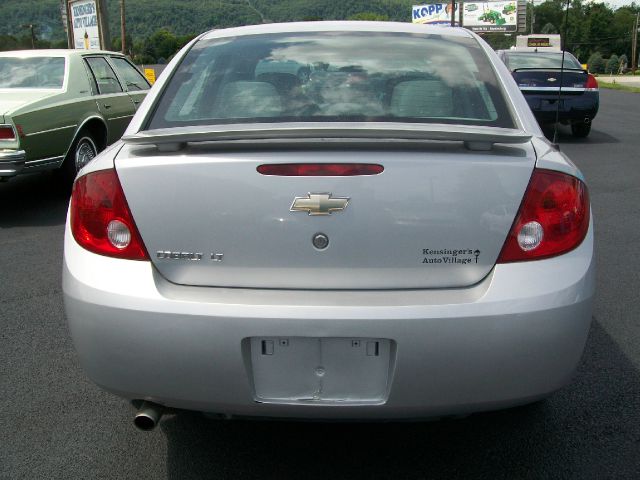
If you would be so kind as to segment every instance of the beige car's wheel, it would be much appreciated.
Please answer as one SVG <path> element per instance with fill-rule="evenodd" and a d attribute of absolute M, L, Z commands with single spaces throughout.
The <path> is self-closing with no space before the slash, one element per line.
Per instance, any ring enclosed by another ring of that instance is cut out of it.
<path fill-rule="evenodd" d="M 65 184 L 69 185 L 73 183 L 78 172 L 90 161 L 97 156 L 98 150 L 95 140 L 88 131 L 83 131 L 73 143 L 63 164 L 58 172 L 63 180 Z"/>
<path fill-rule="evenodd" d="M 79 172 L 87 163 L 97 156 L 97 150 L 94 140 L 89 136 L 83 136 L 76 142 L 73 157 L 74 161 L 75 173 Z"/>

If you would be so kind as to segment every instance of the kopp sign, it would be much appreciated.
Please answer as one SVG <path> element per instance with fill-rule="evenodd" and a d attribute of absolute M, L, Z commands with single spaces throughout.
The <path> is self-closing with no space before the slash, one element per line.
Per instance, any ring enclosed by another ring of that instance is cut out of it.
<path fill-rule="evenodd" d="M 417 5 L 412 6 L 412 23 L 418 23 L 436 25 L 450 25 L 452 4 L 434 3 L 435 4 Z M 456 17 L 456 24 L 458 23 Z M 456 7 L 456 12 L 457 10 L 457 4 Z"/>

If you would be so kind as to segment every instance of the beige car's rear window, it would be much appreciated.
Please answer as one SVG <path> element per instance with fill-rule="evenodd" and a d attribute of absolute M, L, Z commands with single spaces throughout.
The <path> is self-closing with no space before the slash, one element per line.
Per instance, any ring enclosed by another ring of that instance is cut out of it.
<path fill-rule="evenodd" d="M 0 89 L 15 88 L 54 89 L 59 89 L 63 88 L 65 69 L 65 59 L 61 57 L 29 57 L 25 58 L 9 57 L 0 57 Z"/>

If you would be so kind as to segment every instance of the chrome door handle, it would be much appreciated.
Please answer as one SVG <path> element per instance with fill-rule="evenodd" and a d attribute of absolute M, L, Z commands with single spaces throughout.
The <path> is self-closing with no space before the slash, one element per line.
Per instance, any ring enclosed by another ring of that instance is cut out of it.
<path fill-rule="evenodd" d="M 107 109 L 111 108 L 111 105 L 109 104 L 103 104 L 104 108 Z"/>

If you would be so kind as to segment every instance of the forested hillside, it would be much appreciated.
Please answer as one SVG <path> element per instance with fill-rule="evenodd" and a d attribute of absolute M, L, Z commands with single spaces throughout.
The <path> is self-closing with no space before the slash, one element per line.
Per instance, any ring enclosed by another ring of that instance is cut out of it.
<path fill-rule="evenodd" d="M 191 37 L 208 29 L 268 22 L 307 20 L 358 19 L 411 21 L 411 5 L 432 1 L 396 0 L 126 0 L 127 40 L 127 51 L 137 62 L 146 63 L 166 60 Z M 623 54 L 630 58 L 632 31 L 640 3 L 614 10 L 606 4 L 573 0 L 569 12 L 569 27 L 565 45 L 584 62 L 592 57 L 606 69 L 607 60 Z M 60 11 L 61 0 L 0 0 L 0 50 L 31 48 L 32 41 L 27 26 L 35 23 L 36 46 L 42 48 L 66 46 Z M 564 0 L 549 0 L 534 7 L 535 21 L 533 33 L 564 33 Z M 107 0 L 113 49 L 120 50 L 120 0 Z M 483 37 L 495 48 L 507 48 L 515 43 L 514 35 L 490 34 Z M 532 7 L 529 3 L 529 20 Z"/>
<path fill-rule="evenodd" d="M 345 19 L 358 13 L 367 12 L 376 13 L 396 21 L 410 21 L 412 0 L 224 0 L 126 0 L 126 14 L 128 30 L 134 39 L 148 36 L 160 28 L 167 27 L 176 35 L 194 34 L 213 28 L 260 23 L 264 21 L 287 21 L 309 19 Z M 60 14 L 60 0 L 0 0 L 0 35 L 21 35 L 24 31 L 21 26 L 25 24 L 36 23 L 40 38 L 55 40 L 65 39 Z M 107 0 L 112 36 L 119 35 L 119 0 Z"/>

